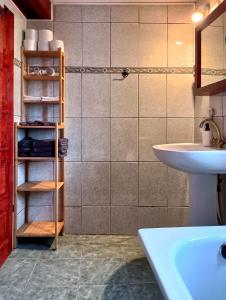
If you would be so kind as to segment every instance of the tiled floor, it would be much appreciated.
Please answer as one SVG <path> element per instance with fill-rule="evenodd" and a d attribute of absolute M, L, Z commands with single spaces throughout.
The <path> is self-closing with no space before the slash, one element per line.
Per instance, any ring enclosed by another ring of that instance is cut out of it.
<path fill-rule="evenodd" d="M 153 274 L 144 255 L 137 238 L 129 236 L 65 236 L 60 238 L 58 252 L 50 250 L 48 246 L 43 244 L 32 244 L 22 243 L 18 245 L 19 249 L 14 250 L 7 261 L 0 270 L 0 300 L 9 300 L 13 299 L 22 300 L 34 300 L 38 299 L 59 300 L 96 300 L 161 300 L 163 299 L 157 285 Z"/>

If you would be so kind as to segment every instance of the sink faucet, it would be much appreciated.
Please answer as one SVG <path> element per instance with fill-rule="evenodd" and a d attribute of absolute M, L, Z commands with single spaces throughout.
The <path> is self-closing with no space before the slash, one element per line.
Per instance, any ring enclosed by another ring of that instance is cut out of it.
<path fill-rule="evenodd" d="M 224 148 L 223 147 L 225 143 L 225 140 L 222 134 L 221 133 L 220 129 L 216 122 L 211 118 L 207 118 L 205 119 L 200 123 L 199 127 L 202 128 L 203 128 L 204 124 L 207 123 L 211 124 L 214 129 L 215 129 L 217 137 L 213 137 L 212 144 L 213 145 L 215 145 L 220 148 Z"/>

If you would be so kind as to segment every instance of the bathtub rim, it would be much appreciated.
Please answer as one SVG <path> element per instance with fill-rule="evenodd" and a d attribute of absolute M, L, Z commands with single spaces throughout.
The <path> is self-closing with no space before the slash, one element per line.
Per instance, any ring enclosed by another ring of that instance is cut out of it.
<path fill-rule="evenodd" d="M 193 299 L 189 291 L 178 270 L 175 262 L 178 251 L 187 244 L 193 240 L 203 238 L 225 237 L 225 243 L 226 241 L 226 226 L 198 226 L 194 227 L 181 227 L 159 228 L 143 228 L 138 230 L 138 235 L 143 246 L 145 253 L 155 275 L 160 288 L 165 299 L 170 300 L 181 300 L 182 298 L 188 300 L 193 300 Z M 167 249 L 167 251 L 162 251 L 162 249 Z"/>

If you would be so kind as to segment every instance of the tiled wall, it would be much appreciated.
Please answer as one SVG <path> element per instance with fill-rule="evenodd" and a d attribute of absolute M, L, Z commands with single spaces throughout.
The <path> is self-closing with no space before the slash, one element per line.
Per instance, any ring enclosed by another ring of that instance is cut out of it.
<path fill-rule="evenodd" d="M 14 55 L 15 59 L 20 60 L 20 52 L 23 35 L 23 32 L 26 28 L 26 19 L 12 2 L 8 0 L 0 0 L 0 6 L 4 7 L 5 5 L 14 15 Z M 16 64 L 14 64 L 14 122 L 18 122 L 20 118 L 20 92 L 21 80 L 20 71 L 21 73 L 20 67 Z M 18 226 L 21 226 L 24 222 L 24 204 L 23 195 L 19 195 L 18 208 L 17 212 L 18 214 Z M 20 177 L 19 182 L 23 182 L 24 178 L 23 169 L 23 165 L 20 165 L 19 169 Z"/>
<path fill-rule="evenodd" d="M 141 227 L 170 226 L 187 224 L 188 212 L 187 178 L 185 174 L 168 168 L 157 160 L 150 147 L 155 144 L 177 142 L 192 142 L 194 135 L 194 102 L 192 92 L 193 74 L 171 74 L 161 71 L 157 74 L 130 74 L 125 80 L 121 80 L 121 74 L 66 73 L 66 133 L 70 141 L 70 149 L 65 165 L 66 172 L 65 191 L 66 232 L 71 233 L 104 234 L 133 234 Z M 66 5 L 54 7 L 54 22 L 28 21 L 29 28 L 53 28 L 55 38 L 65 40 L 66 66 L 107 67 L 161 67 L 193 67 L 193 26 L 190 22 L 193 5 L 175 6 L 75 6 Z M 183 42 L 176 45 L 176 41 Z"/>

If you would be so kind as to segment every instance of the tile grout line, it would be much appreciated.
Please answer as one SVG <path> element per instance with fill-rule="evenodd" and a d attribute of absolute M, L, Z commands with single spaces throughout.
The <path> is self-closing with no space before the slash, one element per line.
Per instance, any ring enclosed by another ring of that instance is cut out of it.
<path fill-rule="evenodd" d="M 38 259 L 35 263 L 33 268 L 28 279 L 24 289 L 22 297 L 23 295 L 24 297 L 24 295 L 26 291 L 30 281 L 35 269 L 38 262 Z"/>

